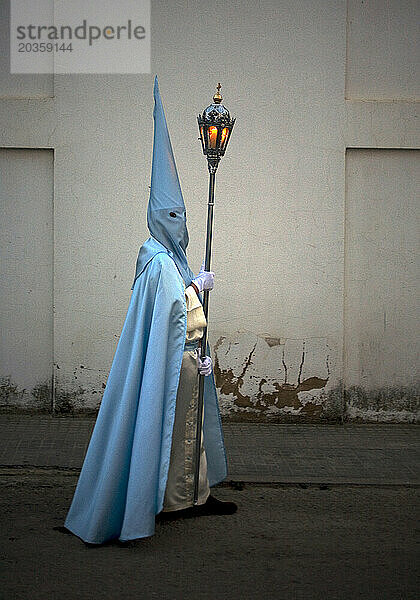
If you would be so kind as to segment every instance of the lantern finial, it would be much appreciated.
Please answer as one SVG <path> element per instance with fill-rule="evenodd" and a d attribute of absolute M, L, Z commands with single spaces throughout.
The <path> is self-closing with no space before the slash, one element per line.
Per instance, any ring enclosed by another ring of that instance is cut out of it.
<path fill-rule="evenodd" d="M 222 97 L 220 93 L 221 88 L 221 84 L 219 82 L 217 86 L 217 91 L 214 95 L 213 98 L 213 102 L 216 104 L 220 104 L 222 100 Z"/>

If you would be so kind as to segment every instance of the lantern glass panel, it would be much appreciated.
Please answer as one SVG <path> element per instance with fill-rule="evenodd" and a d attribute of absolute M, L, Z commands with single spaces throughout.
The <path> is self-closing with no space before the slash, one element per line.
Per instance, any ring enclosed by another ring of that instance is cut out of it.
<path fill-rule="evenodd" d="M 220 146 L 221 150 L 224 150 L 226 146 L 229 135 L 229 129 L 226 127 L 224 127 L 221 134 L 221 141 Z"/>
<path fill-rule="evenodd" d="M 205 136 L 205 144 L 207 149 L 211 148 L 210 147 L 210 143 L 209 126 L 207 125 L 204 126 Z"/>
<path fill-rule="evenodd" d="M 216 126 L 212 125 L 213 126 L 210 126 L 208 130 L 209 134 L 209 148 L 214 149 L 218 148 L 217 147 L 218 128 Z"/>

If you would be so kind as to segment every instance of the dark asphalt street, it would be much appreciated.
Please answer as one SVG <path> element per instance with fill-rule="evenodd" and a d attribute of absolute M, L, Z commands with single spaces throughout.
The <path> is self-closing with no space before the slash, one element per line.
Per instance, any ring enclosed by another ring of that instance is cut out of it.
<path fill-rule="evenodd" d="M 127 547 L 112 544 L 89 548 L 78 538 L 52 529 L 63 523 L 79 474 L 74 471 L 32 468 L 1 468 L 1 510 L 2 600 L 78 600 L 97 598 L 108 600 L 120 598 L 184 600 L 288 599 L 329 600 L 413 600 L 418 598 L 418 550 L 417 517 L 419 513 L 419 492 L 417 487 L 387 487 L 339 485 L 246 485 L 241 489 L 219 487 L 214 489 L 214 496 L 238 502 L 238 512 L 230 516 L 212 516 L 158 523 L 154 537 L 137 541 Z"/>

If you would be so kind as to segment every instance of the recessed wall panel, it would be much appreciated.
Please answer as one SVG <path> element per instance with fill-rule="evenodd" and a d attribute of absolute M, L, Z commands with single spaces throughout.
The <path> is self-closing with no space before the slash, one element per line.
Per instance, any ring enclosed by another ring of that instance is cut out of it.
<path fill-rule="evenodd" d="M 344 324 L 344 378 L 350 404 L 357 409 L 365 409 L 364 416 L 368 419 L 370 410 L 374 413 L 401 412 L 409 418 L 415 409 L 419 378 L 418 368 L 419 348 L 419 228 L 420 150 L 349 149 L 346 155 L 345 271 Z M 352 415 L 357 416 L 358 412 L 354 410 Z"/>
<path fill-rule="evenodd" d="M 0 150 L 0 201 L 1 209 L 0 232 L 0 307 L 0 371 L 2 395 L 1 403 L 25 404 L 32 403 L 39 408 L 47 408 L 50 402 L 52 365 L 53 357 L 53 151 L 42 149 L 4 149 Z"/>

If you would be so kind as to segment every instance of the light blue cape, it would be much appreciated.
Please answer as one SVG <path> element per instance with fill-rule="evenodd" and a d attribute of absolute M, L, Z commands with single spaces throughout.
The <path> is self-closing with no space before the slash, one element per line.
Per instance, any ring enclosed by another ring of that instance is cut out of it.
<path fill-rule="evenodd" d="M 107 382 L 106 387 L 70 508 L 64 526 L 85 541 L 98 544 L 116 538 L 123 541 L 154 535 L 156 515 L 162 510 L 169 466 L 177 392 L 186 334 L 186 304 L 184 290 L 184 277 L 188 279 L 188 265 L 171 245 L 170 249 L 153 236 L 144 243 L 139 253 L 130 302 Z M 214 377 L 213 373 L 205 378 L 203 440 L 207 456 L 209 485 L 214 486 L 227 476 L 226 456 Z M 180 243 L 183 219 L 175 219 L 169 222 L 181 225 L 172 240 Z M 156 215 L 161 215 L 173 208 L 169 205 L 163 209 L 157 209 Z M 155 138 L 158 125 L 155 116 Z"/>

